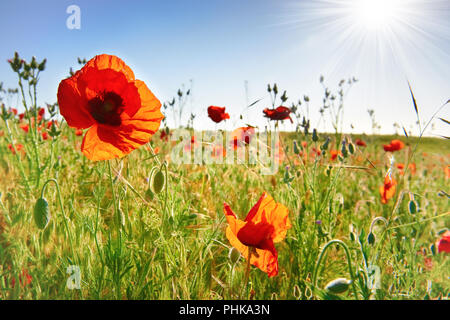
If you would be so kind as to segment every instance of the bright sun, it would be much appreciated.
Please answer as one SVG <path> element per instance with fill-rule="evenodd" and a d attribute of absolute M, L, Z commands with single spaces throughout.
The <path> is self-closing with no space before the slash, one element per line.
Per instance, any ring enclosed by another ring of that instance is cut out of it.
<path fill-rule="evenodd" d="M 398 14 L 397 9 L 396 0 L 355 0 L 353 6 L 353 15 L 357 22 L 359 24 L 369 30 L 375 30 L 387 27 L 391 24 Z"/>

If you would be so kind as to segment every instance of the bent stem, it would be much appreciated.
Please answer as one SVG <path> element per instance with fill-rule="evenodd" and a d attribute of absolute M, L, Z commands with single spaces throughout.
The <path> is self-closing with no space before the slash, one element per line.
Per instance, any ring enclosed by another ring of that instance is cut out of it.
<path fill-rule="evenodd" d="M 358 300 L 358 296 L 354 282 L 355 282 L 355 276 L 352 269 L 352 261 L 348 247 L 343 241 L 336 239 L 330 241 L 325 245 L 320 254 L 313 272 L 313 283 L 314 289 L 317 288 L 317 278 L 320 273 L 319 269 L 324 255 L 326 251 L 332 244 L 336 244 L 341 245 L 344 249 L 346 254 L 348 267 L 349 268 L 349 272 L 352 282 L 352 289 L 354 293 L 355 299 Z"/>

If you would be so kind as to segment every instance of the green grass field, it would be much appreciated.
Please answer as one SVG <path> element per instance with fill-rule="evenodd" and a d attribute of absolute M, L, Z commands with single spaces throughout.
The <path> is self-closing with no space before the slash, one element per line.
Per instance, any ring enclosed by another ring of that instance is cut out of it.
<path fill-rule="evenodd" d="M 182 142 L 176 139 L 177 130 L 168 128 L 164 121 L 151 140 L 119 159 L 92 161 L 81 152 L 84 131 L 75 130 L 60 116 L 57 104 L 39 110 L 36 101 L 36 93 L 38 73 L 33 72 L 27 86 L 23 86 L 24 75 L 19 72 L 19 94 L 27 111 L 23 115 L 2 103 L 0 129 L 0 299 L 366 299 L 448 299 L 450 293 L 448 231 L 450 224 L 449 186 L 450 140 L 442 138 L 342 134 L 336 125 L 336 132 L 327 134 L 306 129 L 279 133 L 277 123 L 266 127 L 270 140 L 263 140 L 260 129 L 247 141 L 243 138 L 235 148 L 225 145 L 227 154 L 244 152 L 242 157 L 232 163 L 226 163 L 216 154 L 211 164 L 211 144 L 201 139 L 204 132 L 187 129 L 188 139 Z M 281 236 L 267 216 L 255 225 L 264 226 L 247 236 L 247 243 L 242 233 L 235 235 L 250 247 L 248 252 L 261 259 L 257 249 L 278 253 L 278 271 L 272 276 L 251 264 L 234 249 L 226 233 L 229 225 L 224 212 L 224 201 L 243 221 L 264 191 L 287 209 L 290 228 Z M 261 170 L 267 163 L 250 161 L 252 153 L 260 155 L 263 149 L 256 150 L 251 141 L 262 143 L 269 153 L 272 165 L 278 165 L 272 174 L 263 174 Z M 181 146 L 184 154 L 200 152 L 200 161 L 195 164 L 178 163 L 173 150 Z M 103 117 L 111 112 L 111 102 L 106 100 L 99 106 L 108 110 L 91 114 L 100 123 L 117 119 Z M 400 150 L 385 152 L 384 146 L 396 140 L 404 142 Z M 9 64 L 20 71 L 22 63 L 18 57 Z M 275 248 L 265 249 L 267 242 L 274 240 Z M 35 61 L 29 68 L 42 71 Z M 170 113 L 163 104 L 166 119 Z"/>

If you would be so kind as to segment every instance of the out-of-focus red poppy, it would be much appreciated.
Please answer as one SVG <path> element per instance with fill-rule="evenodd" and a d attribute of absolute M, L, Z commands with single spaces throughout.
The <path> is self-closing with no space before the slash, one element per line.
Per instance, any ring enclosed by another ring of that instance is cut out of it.
<path fill-rule="evenodd" d="M 446 179 L 450 179 L 450 165 L 448 165 L 444 167 L 444 171 Z"/>
<path fill-rule="evenodd" d="M 274 109 L 269 109 L 267 108 L 263 110 L 264 116 L 272 120 L 284 120 L 289 119 L 293 124 L 293 120 L 290 116 L 291 111 L 292 112 L 290 108 L 284 106 L 280 106 Z"/>
<path fill-rule="evenodd" d="M 24 146 L 21 144 L 15 144 L 15 149 L 18 151 L 22 151 L 22 153 L 24 153 L 24 149 L 23 151 Z M 8 144 L 8 149 L 15 155 L 16 153 L 12 144 Z"/>
<path fill-rule="evenodd" d="M 342 157 L 342 153 L 340 151 L 336 150 L 331 150 L 330 153 L 330 159 L 331 161 L 335 161 L 337 159 L 338 155 L 341 155 Z"/>
<path fill-rule="evenodd" d="M 199 144 L 196 140 L 196 138 L 195 136 L 191 136 L 190 142 L 189 140 L 184 146 L 184 150 L 187 152 L 191 152 L 191 151 L 199 146 Z"/>
<path fill-rule="evenodd" d="M 207 110 L 208 114 L 208 115 L 214 122 L 218 123 L 224 120 L 229 119 L 230 119 L 230 117 L 228 113 L 225 113 L 225 107 L 211 106 L 209 106 Z"/>
<path fill-rule="evenodd" d="M 387 145 L 383 145 L 384 150 L 387 152 L 393 152 L 398 151 L 404 148 L 404 143 L 400 140 L 393 140 Z"/>
<path fill-rule="evenodd" d="M 160 111 L 161 103 L 148 88 L 143 81 L 136 80 L 133 72 L 122 60 L 115 56 L 103 54 L 95 57 L 86 63 L 83 68 L 70 77 L 62 81 L 59 85 L 57 96 L 61 114 L 72 128 L 88 129 L 83 139 L 81 150 L 86 157 L 95 161 L 123 157 L 150 140 L 151 136 L 158 130 L 161 121 L 164 117 Z"/>
<path fill-rule="evenodd" d="M 416 165 L 415 163 L 411 163 L 408 165 L 408 169 L 410 170 L 411 175 L 415 175 L 416 173 Z"/>
<path fill-rule="evenodd" d="M 394 178 L 392 178 L 388 173 L 385 177 L 383 186 L 380 186 L 379 190 L 381 197 L 381 201 L 384 205 L 385 204 L 395 195 L 397 182 Z"/>
<path fill-rule="evenodd" d="M 26 286 L 31 284 L 32 280 L 32 276 L 29 274 L 27 269 L 22 269 L 22 271 L 20 275 L 19 276 L 19 282 L 21 287 L 23 288 Z M 11 284 L 12 288 L 14 288 L 16 283 L 16 279 L 13 277 L 11 280 Z"/>
<path fill-rule="evenodd" d="M 45 113 L 45 109 L 43 108 L 39 108 L 38 113 L 39 116 L 43 117 Z"/>
<path fill-rule="evenodd" d="M 18 113 L 17 109 L 13 108 L 11 108 L 11 112 L 15 115 L 19 114 Z"/>
<path fill-rule="evenodd" d="M 43 140 L 47 140 L 49 137 L 47 132 L 45 130 L 44 132 L 43 130 L 42 135 Z"/>
<path fill-rule="evenodd" d="M 365 147 L 367 146 L 366 142 L 360 139 L 356 139 L 355 141 L 356 145 L 357 145 L 361 147 Z"/>
<path fill-rule="evenodd" d="M 221 145 L 214 145 L 212 148 L 212 157 L 215 158 L 222 158 L 226 156 L 226 149 Z"/>
<path fill-rule="evenodd" d="M 447 230 L 442 236 L 440 240 L 438 241 L 437 246 L 439 254 L 441 252 L 450 253 L 450 230 Z"/>
<path fill-rule="evenodd" d="M 78 136 L 82 136 L 83 134 L 83 130 L 81 129 L 76 129 L 75 131 L 75 135 Z"/>
<path fill-rule="evenodd" d="M 25 115 L 25 113 L 21 113 L 18 115 L 19 117 L 20 122 L 22 119 L 23 121 L 23 119 Z"/>
<path fill-rule="evenodd" d="M 22 124 L 18 126 L 25 132 L 28 133 L 29 131 L 29 125 L 27 124 Z"/>
<path fill-rule="evenodd" d="M 246 144 L 250 144 L 251 140 L 255 134 L 255 128 L 250 126 L 246 127 L 242 127 L 238 128 L 231 132 L 231 142 L 233 145 L 234 149 L 235 149 L 245 143 Z"/>
<path fill-rule="evenodd" d="M 169 135 L 165 129 L 163 129 L 162 131 L 161 129 L 160 138 L 162 141 L 166 141 L 166 143 L 169 139 L 169 138 L 172 134 L 172 132 L 169 132 Z"/>
<path fill-rule="evenodd" d="M 258 201 L 249 212 L 244 220 L 239 220 L 233 212 L 228 204 L 224 202 L 224 211 L 228 224 L 226 231 L 226 235 L 232 246 L 236 248 L 247 260 L 250 253 L 250 263 L 263 271 L 270 277 L 278 275 L 278 255 L 274 243 L 282 241 L 285 237 L 288 229 L 292 227 L 288 215 L 288 209 L 283 205 L 275 202 L 271 196 L 264 192 Z"/>

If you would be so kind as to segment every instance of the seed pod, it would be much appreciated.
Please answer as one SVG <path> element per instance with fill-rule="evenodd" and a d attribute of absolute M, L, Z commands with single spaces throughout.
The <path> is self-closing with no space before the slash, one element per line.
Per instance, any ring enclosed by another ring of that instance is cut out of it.
<path fill-rule="evenodd" d="M 158 194 L 163 190 L 165 183 L 165 177 L 162 171 L 160 170 L 158 170 L 152 177 L 152 181 L 151 185 L 154 193 L 157 194 Z"/>
<path fill-rule="evenodd" d="M 416 202 L 414 200 L 410 200 L 408 206 L 409 212 L 410 214 L 414 214 L 417 213 L 418 206 Z"/>
<path fill-rule="evenodd" d="M 299 148 L 298 147 L 297 141 L 295 139 L 293 142 L 293 147 L 294 153 L 298 155 L 300 152 Z"/>
<path fill-rule="evenodd" d="M 319 139 L 317 132 L 317 130 L 315 129 L 313 129 L 312 140 L 315 142 L 317 142 Z"/>
<path fill-rule="evenodd" d="M 232 264 L 236 264 L 240 257 L 240 253 L 236 248 L 232 247 L 229 252 L 229 258 Z"/>
<path fill-rule="evenodd" d="M 36 202 L 35 206 L 34 207 L 34 219 L 36 224 L 38 228 L 42 230 L 45 229 L 49 222 L 51 217 L 48 202 L 43 198 L 39 198 Z"/>
<path fill-rule="evenodd" d="M 354 154 L 355 150 L 355 148 L 353 144 L 354 143 L 349 143 L 348 147 L 350 154 Z"/>
<path fill-rule="evenodd" d="M 328 292 L 335 294 L 339 294 L 345 292 L 347 289 L 348 291 L 349 286 L 352 282 L 353 281 L 343 278 L 338 278 L 328 283 L 325 288 Z"/>
<path fill-rule="evenodd" d="M 375 242 L 375 237 L 373 233 L 371 232 L 370 232 L 367 238 L 367 241 L 369 245 L 373 245 Z"/>

